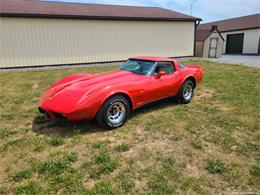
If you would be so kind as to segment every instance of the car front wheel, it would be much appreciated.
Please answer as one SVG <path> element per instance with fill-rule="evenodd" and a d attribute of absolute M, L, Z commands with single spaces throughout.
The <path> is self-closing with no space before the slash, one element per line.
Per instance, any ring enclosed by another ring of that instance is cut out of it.
<path fill-rule="evenodd" d="M 105 128 L 109 128 L 110 129 L 119 127 L 123 125 L 126 121 L 130 113 L 130 106 L 129 101 L 125 97 L 120 95 L 116 95 L 108 99 L 102 106 L 96 117 L 97 121 L 99 125 Z"/>

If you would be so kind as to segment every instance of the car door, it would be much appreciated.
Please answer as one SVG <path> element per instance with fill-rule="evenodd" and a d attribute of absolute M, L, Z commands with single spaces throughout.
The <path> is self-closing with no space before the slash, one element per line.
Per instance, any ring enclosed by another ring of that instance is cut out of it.
<path fill-rule="evenodd" d="M 150 101 L 152 101 L 160 99 L 171 96 L 174 94 L 175 94 L 176 83 L 178 80 L 178 74 L 174 69 L 174 67 L 172 63 L 170 62 L 158 62 L 155 68 L 154 73 L 151 78 L 148 84 L 147 89 L 147 95 L 148 95 L 147 99 Z M 165 75 L 159 75 L 159 71 L 162 70 L 165 72 Z"/>

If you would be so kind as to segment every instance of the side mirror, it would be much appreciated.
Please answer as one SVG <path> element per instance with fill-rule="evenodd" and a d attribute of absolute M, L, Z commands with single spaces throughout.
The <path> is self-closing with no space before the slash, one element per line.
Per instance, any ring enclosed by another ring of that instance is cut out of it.
<path fill-rule="evenodd" d="M 160 70 L 159 73 L 155 73 L 155 75 L 154 75 L 156 79 L 159 79 L 162 75 L 166 75 L 166 72 L 164 70 Z"/>
<path fill-rule="evenodd" d="M 166 75 L 166 72 L 164 70 L 160 70 L 159 73 L 159 75 L 163 76 L 161 75 Z"/>

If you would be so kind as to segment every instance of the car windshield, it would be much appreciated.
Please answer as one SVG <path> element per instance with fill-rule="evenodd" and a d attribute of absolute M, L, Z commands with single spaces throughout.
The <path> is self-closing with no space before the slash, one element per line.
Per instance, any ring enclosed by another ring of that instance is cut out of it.
<path fill-rule="evenodd" d="M 130 59 L 129 59 L 121 65 L 120 70 L 124 70 L 132 72 L 136 74 L 145 75 L 151 75 L 152 72 L 154 67 L 155 62 L 151 61 L 140 60 Z"/>

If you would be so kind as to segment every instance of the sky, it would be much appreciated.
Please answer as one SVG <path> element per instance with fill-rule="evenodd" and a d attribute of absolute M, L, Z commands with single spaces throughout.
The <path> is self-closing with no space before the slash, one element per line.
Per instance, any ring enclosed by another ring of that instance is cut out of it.
<path fill-rule="evenodd" d="M 260 13 L 260 0 L 126 0 L 122 1 L 118 0 L 49 0 L 47 1 L 76 2 L 84 3 L 107 4 L 122 5 L 143 6 L 162 7 L 186 14 L 195 16 L 203 19 L 202 23 L 220 20 L 247 15 L 255 14 L 256 13 Z"/>

